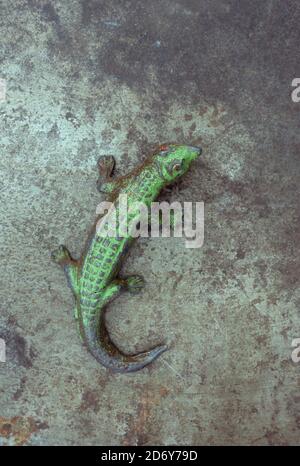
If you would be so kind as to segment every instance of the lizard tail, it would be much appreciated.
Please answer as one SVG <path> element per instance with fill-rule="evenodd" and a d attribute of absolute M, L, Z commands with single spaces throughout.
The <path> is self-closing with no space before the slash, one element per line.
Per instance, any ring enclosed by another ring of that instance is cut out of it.
<path fill-rule="evenodd" d="M 138 371 L 153 361 L 161 354 L 167 350 L 167 345 L 159 345 L 147 351 L 133 355 L 129 355 L 122 353 L 111 340 L 106 328 L 104 312 L 100 312 L 100 317 L 98 313 L 89 321 L 89 324 L 84 326 L 83 331 L 85 344 L 90 353 L 104 366 L 114 372 L 125 373 Z"/>

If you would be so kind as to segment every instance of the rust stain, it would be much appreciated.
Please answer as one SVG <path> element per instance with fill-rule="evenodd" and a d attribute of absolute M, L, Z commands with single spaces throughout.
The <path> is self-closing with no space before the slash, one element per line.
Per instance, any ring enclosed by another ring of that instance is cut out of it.
<path fill-rule="evenodd" d="M 98 412 L 100 408 L 100 404 L 99 391 L 87 389 L 82 395 L 82 399 L 80 407 L 80 410 L 85 411 L 88 409 L 92 409 L 96 414 Z"/>
<path fill-rule="evenodd" d="M 10 418 L 5 418 L 0 416 L 0 438 L 4 445 L 11 445 L 20 446 L 26 444 L 29 439 L 31 435 L 38 431 L 38 430 L 48 428 L 48 424 L 37 421 L 30 417 L 17 416 Z"/>
<path fill-rule="evenodd" d="M 128 430 L 124 438 L 123 445 L 128 446 L 136 445 L 139 446 L 147 444 L 148 440 L 149 420 L 155 407 L 157 407 L 160 403 L 161 399 L 168 395 L 170 390 L 166 387 L 162 386 L 156 391 L 152 388 L 148 388 L 141 394 L 137 410 L 137 415 L 133 417 L 132 421 L 129 426 Z"/>

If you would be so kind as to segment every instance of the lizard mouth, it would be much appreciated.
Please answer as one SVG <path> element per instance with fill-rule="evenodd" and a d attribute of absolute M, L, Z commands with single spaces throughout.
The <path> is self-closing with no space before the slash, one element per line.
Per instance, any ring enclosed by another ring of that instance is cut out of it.
<path fill-rule="evenodd" d="M 193 160 L 195 157 L 195 159 L 200 156 L 202 152 L 202 148 L 201 147 L 193 146 L 188 146 L 190 152 L 192 152 L 193 156 Z"/>

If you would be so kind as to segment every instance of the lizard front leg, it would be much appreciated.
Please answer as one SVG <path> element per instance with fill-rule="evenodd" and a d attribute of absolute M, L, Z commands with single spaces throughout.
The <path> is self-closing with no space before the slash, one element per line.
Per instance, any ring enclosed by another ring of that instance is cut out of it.
<path fill-rule="evenodd" d="M 78 261 L 74 260 L 71 256 L 70 252 L 64 245 L 60 245 L 56 250 L 52 252 L 51 256 L 54 262 L 55 262 L 62 266 L 67 277 L 68 283 L 74 294 L 76 298 L 79 292 L 78 273 Z"/>

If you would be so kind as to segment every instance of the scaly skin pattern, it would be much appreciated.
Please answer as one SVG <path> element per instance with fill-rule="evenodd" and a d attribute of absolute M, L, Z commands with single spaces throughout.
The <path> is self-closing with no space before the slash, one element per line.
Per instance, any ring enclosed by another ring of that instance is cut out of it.
<path fill-rule="evenodd" d="M 129 174 L 115 179 L 111 176 L 114 168 L 114 158 L 110 156 L 101 157 L 98 162 L 99 170 L 98 191 L 108 193 L 108 201 L 113 202 L 114 210 L 99 216 L 96 221 L 80 259 L 76 260 L 72 258 L 66 247 L 61 245 L 52 255 L 53 260 L 63 267 L 76 301 L 75 313 L 80 335 L 84 344 L 92 355 L 104 366 L 112 371 L 124 373 L 136 371 L 149 364 L 167 349 L 166 345 L 161 345 L 139 354 L 129 355 L 120 351 L 110 338 L 105 325 L 105 311 L 107 304 L 117 297 L 124 289 L 132 293 L 138 292 L 143 286 L 143 279 L 138 276 L 120 278 L 118 274 L 125 256 L 134 239 L 130 234 L 111 237 L 100 235 L 99 228 L 105 224 L 113 224 L 114 218 L 118 218 L 118 214 L 120 210 L 120 195 L 126 195 L 128 212 L 127 225 L 137 224 L 141 216 L 141 212 L 136 203 L 142 203 L 149 208 L 164 187 L 174 182 L 188 170 L 192 161 L 200 155 L 201 149 L 193 146 L 169 144 L 161 146 L 138 167 Z"/>

